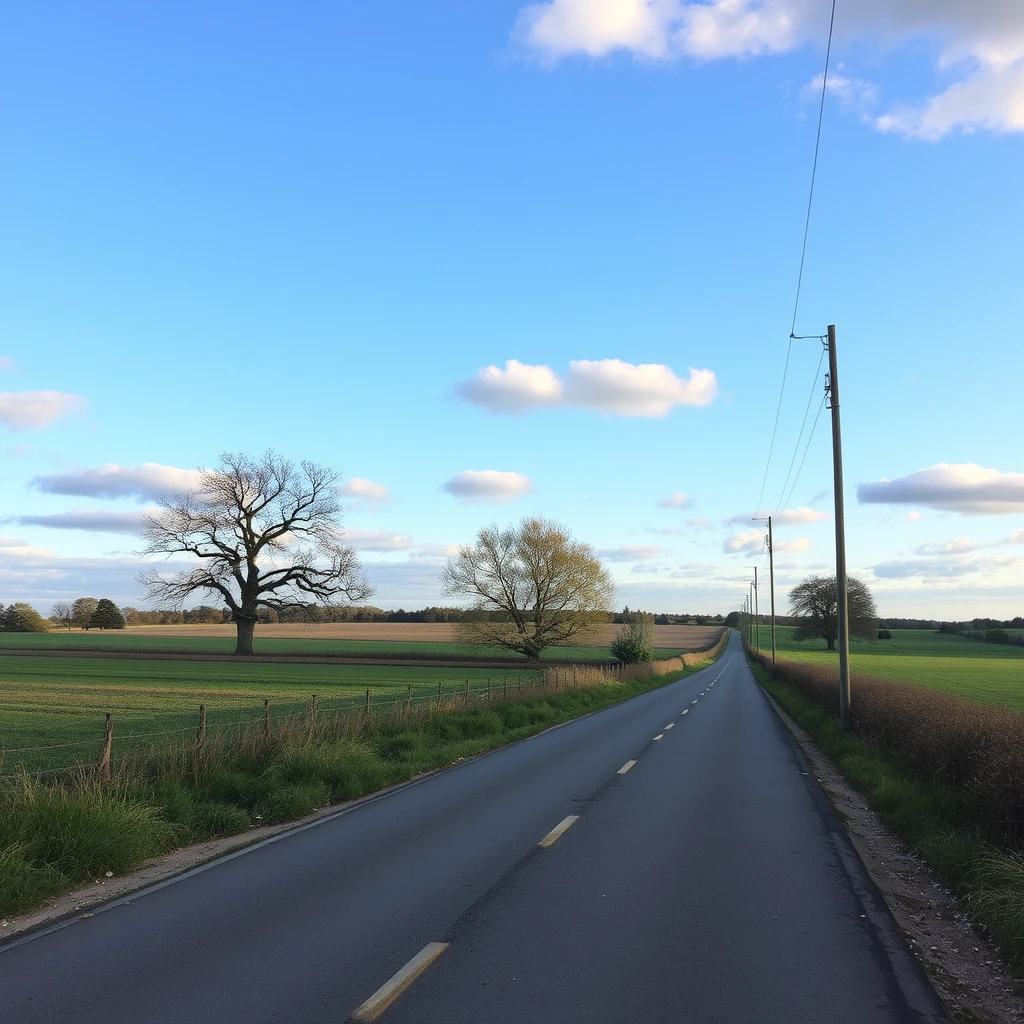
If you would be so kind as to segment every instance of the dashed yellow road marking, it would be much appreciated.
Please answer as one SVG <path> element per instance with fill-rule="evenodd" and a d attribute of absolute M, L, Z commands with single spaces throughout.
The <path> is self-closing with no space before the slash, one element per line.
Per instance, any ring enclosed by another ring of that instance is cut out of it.
<path fill-rule="evenodd" d="M 545 848 L 549 847 L 554 844 L 579 817 L 578 815 L 570 815 L 565 818 L 540 841 L 538 845 Z"/>
<path fill-rule="evenodd" d="M 391 978 L 352 1013 L 349 1020 L 355 1024 L 366 1024 L 377 1019 L 448 947 L 448 943 L 432 942 L 426 946 Z"/>

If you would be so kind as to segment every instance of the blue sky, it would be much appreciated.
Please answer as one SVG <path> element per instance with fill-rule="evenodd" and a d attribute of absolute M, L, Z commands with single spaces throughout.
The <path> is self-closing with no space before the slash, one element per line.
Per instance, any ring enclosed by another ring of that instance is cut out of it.
<path fill-rule="evenodd" d="M 173 6 L 17 4 L 3 15 L 0 300 L 1 600 L 51 601 L 88 594 L 141 605 L 132 524 L 170 470 L 214 465 L 221 450 L 277 451 L 330 464 L 356 483 L 344 522 L 386 607 L 435 604 L 443 554 L 485 525 L 539 512 L 562 521 L 609 559 L 621 602 L 663 611 L 727 611 L 738 606 L 751 565 L 767 563 L 748 518 L 758 504 L 787 349 L 827 26 L 827 5 L 809 0 L 562 0 L 533 4 L 451 2 L 443 5 L 179 4 Z M 1024 480 L 1018 376 L 1024 138 L 1024 9 L 1011 0 L 840 3 L 798 334 L 839 330 L 850 570 L 872 587 L 882 614 L 1014 616 L 1024 607 Z M 776 536 L 781 606 L 790 584 L 833 563 L 828 416 L 823 412 Z M 777 510 L 805 408 L 820 402 L 819 342 L 794 342 L 762 509 Z"/>

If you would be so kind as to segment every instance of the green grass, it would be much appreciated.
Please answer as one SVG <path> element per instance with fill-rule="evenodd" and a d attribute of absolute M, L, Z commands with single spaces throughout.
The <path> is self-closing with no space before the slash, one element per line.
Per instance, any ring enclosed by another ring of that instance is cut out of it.
<path fill-rule="evenodd" d="M 770 678 L 759 665 L 750 666 L 761 683 L 902 840 L 920 853 L 937 871 L 949 887 L 957 893 L 972 919 L 986 928 L 1010 962 L 1018 979 L 1024 978 L 1024 857 L 1023 852 L 1003 847 L 982 814 L 956 789 L 936 785 L 915 775 L 896 754 L 854 732 L 840 732 L 837 719 L 795 687 Z"/>
<path fill-rule="evenodd" d="M 951 694 L 1024 712 L 1024 648 L 973 641 L 955 635 L 923 630 L 892 630 L 893 640 L 873 642 L 851 641 L 851 671 L 911 683 Z M 780 656 L 821 664 L 838 664 L 838 653 L 826 651 L 824 641 L 793 641 L 793 627 L 777 627 L 777 649 Z M 761 648 L 770 650 L 770 629 L 761 626 Z"/>
<path fill-rule="evenodd" d="M 53 770 L 83 760 L 94 761 L 104 732 L 105 712 L 113 713 L 117 746 L 136 736 L 146 743 L 151 735 L 196 729 L 199 703 L 207 705 L 209 727 L 263 717 L 263 699 L 270 699 L 273 720 L 304 714 L 314 693 L 323 714 L 363 702 L 368 688 L 374 701 L 386 698 L 406 699 L 410 685 L 416 698 L 437 695 L 439 685 L 444 693 L 463 692 L 468 679 L 473 690 L 485 689 L 489 679 L 494 689 L 531 679 L 535 673 L 524 669 L 455 669 L 442 666 L 412 667 L 137 660 L 0 655 L 0 776 L 24 766 L 36 770 Z M 26 747 L 58 748 L 13 752 Z"/>
<path fill-rule="evenodd" d="M 211 654 L 231 654 L 235 646 L 235 639 L 185 636 L 142 636 L 120 631 L 101 632 L 75 630 L 44 633 L 0 633 L 0 649 L 42 650 L 63 648 L 117 651 L 193 652 Z M 345 655 L 363 657 L 407 655 L 443 655 L 454 659 L 461 657 L 519 657 L 513 653 L 453 643 L 428 641 L 352 640 L 310 638 L 259 638 L 258 629 L 254 647 L 256 654 Z M 543 661 L 613 660 L 608 647 L 587 645 L 547 648 Z M 677 648 L 657 648 L 654 653 L 655 658 L 670 658 L 683 652 Z"/>
<path fill-rule="evenodd" d="M 122 767 L 108 785 L 73 776 L 50 785 L 24 776 L 0 781 L 0 915 L 16 913 L 87 880 L 125 872 L 143 860 L 186 843 L 243 832 L 252 826 L 293 820 L 334 802 L 350 799 L 536 733 L 543 729 L 665 685 L 702 667 L 694 666 L 666 676 L 556 690 L 438 710 L 425 706 L 407 712 L 322 718 L 312 735 L 302 723 L 282 724 L 268 745 L 257 731 L 219 735 L 198 759 L 186 747 L 151 751 L 142 763 Z"/>

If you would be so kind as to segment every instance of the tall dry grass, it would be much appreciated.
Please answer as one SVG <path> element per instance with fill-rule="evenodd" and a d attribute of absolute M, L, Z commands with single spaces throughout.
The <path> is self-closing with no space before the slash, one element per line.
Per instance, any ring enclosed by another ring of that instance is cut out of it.
<path fill-rule="evenodd" d="M 978 823 L 985 831 L 1013 844 L 1024 842 L 1024 715 L 905 683 L 853 673 L 851 715 L 854 729 L 897 757 L 915 775 L 925 781 L 955 788 L 964 796 L 977 815 Z M 777 660 L 775 678 L 796 688 L 831 713 L 839 715 L 838 668 L 784 659 Z M 770 673 L 770 656 L 749 652 L 749 656 Z"/>
<path fill-rule="evenodd" d="M 544 670 L 545 684 L 557 687 L 586 686 L 628 681 L 638 681 L 680 672 L 686 669 L 718 657 L 727 645 L 730 631 L 724 628 L 717 631 L 717 640 L 706 649 L 687 653 L 677 657 L 630 664 L 622 664 L 605 667 L 579 665 L 551 666 Z"/>

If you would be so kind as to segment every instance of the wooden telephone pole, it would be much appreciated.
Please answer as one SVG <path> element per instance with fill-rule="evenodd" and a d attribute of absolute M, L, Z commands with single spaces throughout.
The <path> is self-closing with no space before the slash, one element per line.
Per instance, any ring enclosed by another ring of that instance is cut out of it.
<path fill-rule="evenodd" d="M 829 359 L 829 373 L 826 383 L 826 391 L 832 416 L 836 557 L 837 605 L 840 682 L 840 725 L 842 730 L 849 729 L 851 694 L 849 659 L 849 635 L 842 458 L 839 392 L 835 325 L 829 325 L 827 329 L 827 347 Z"/>
<path fill-rule="evenodd" d="M 772 516 L 763 517 L 753 517 L 755 521 L 767 521 L 768 526 L 767 545 L 769 557 L 770 577 L 771 630 L 772 674 L 774 679 L 776 664 L 776 623 L 775 600 L 772 520 Z"/>

